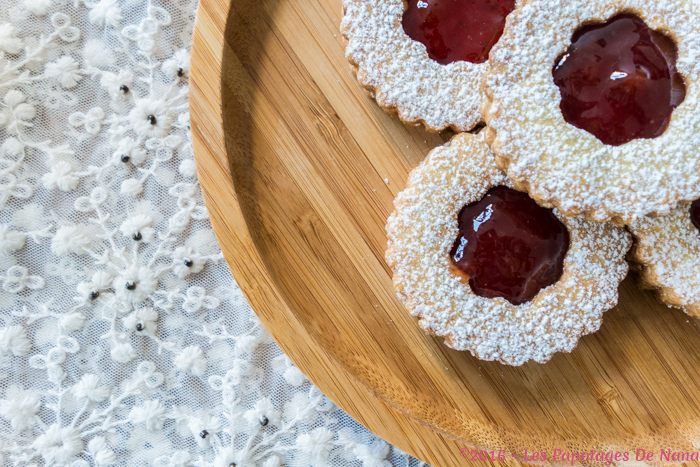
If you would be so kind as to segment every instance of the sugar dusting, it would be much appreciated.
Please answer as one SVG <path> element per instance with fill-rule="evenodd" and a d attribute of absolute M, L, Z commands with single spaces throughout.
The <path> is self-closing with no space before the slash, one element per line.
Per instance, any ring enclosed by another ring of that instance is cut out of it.
<path fill-rule="evenodd" d="M 457 131 L 467 131 L 475 127 L 481 120 L 480 107 L 483 97 L 481 82 L 488 63 L 477 64 L 461 61 L 446 65 L 440 65 L 429 57 L 424 45 L 411 39 L 403 30 L 402 23 L 404 4 L 401 0 L 343 0 L 344 14 L 340 27 L 341 32 L 347 41 L 346 56 L 356 70 L 359 82 L 373 95 L 379 105 L 388 110 L 397 112 L 400 119 L 407 123 L 422 123 L 435 132 L 449 127 Z"/>
<path fill-rule="evenodd" d="M 566 218 L 555 210 L 555 214 L 570 230 L 570 247 L 564 262 L 564 272 L 558 282 L 544 289 L 530 302 L 516 306 L 501 298 L 488 299 L 474 294 L 468 284 L 460 281 L 450 270 L 449 251 L 458 232 L 457 217 L 459 210 L 466 204 L 480 199 L 492 186 L 501 185 L 513 186 L 495 164 L 492 152 L 481 136 L 483 132 L 478 135 L 462 134 L 455 136 L 448 145 L 433 150 L 422 164 L 411 173 L 406 188 L 395 199 L 395 210 L 389 218 L 387 226 L 388 242 L 387 261 L 392 269 L 397 294 L 411 314 L 420 318 L 419 324 L 426 332 L 444 337 L 447 345 L 458 350 L 467 350 L 480 359 L 495 360 L 512 365 L 520 365 L 530 360 L 546 362 L 557 352 L 569 352 L 575 347 L 580 336 L 596 331 L 600 325 L 603 312 L 617 304 L 619 283 L 628 272 L 624 257 L 631 243 L 629 234 L 623 228 L 583 220 Z"/>
<path fill-rule="evenodd" d="M 528 190 L 541 204 L 556 206 L 569 216 L 582 216 L 600 222 L 612 220 L 618 223 L 629 223 L 647 214 L 667 215 L 679 202 L 700 198 L 700 90 L 697 85 L 700 72 L 700 14 L 691 2 L 676 0 L 653 2 L 614 0 L 606 2 L 545 0 L 531 0 L 509 15 L 503 36 L 491 51 L 489 68 L 484 78 L 486 98 L 481 112 L 491 129 L 487 139 L 492 143 L 499 164 L 519 188 Z M 636 13 L 652 28 L 665 33 L 674 39 L 678 48 L 677 68 L 684 78 L 687 90 L 686 99 L 673 113 L 669 127 L 663 135 L 653 139 L 639 139 L 617 147 L 605 145 L 588 132 L 574 127 L 564 120 L 559 107 L 560 95 L 550 73 L 556 58 L 568 48 L 573 32 L 584 23 L 602 22 L 623 11 Z"/>
<path fill-rule="evenodd" d="M 682 203 L 668 216 L 657 218 L 644 218 L 628 226 L 636 241 L 631 254 L 631 258 L 642 265 L 642 281 L 649 287 L 660 288 L 662 300 L 669 305 L 680 308 L 692 316 L 700 316 L 700 243 L 700 233 L 691 220 L 689 212 L 690 203 Z"/>

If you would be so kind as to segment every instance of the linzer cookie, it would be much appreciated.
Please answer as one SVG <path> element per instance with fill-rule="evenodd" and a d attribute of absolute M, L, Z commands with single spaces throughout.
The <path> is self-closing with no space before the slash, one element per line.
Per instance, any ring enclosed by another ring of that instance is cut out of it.
<path fill-rule="evenodd" d="M 657 218 L 644 218 L 628 226 L 635 239 L 635 244 L 630 253 L 631 258 L 642 265 L 641 279 L 644 286 L 651 288 L 658 288 L 662 299 L 667 305 L 683 309 L 688 315 L 700 317 L 700 200 L 690 203 L 682 203 L 668 216 Z"/>
<path fill-rule="evenodd" d="M 647 215 L 667 215 L 679 202 L 700 197 L 700 93 L 697 84 L 700 73 L 700 10 L 694 9 L 691 2 L 671 0 L 661 2 L 580 0 L 531 0 L 510 15 L 503 36 L 492 49 L 484 81 L 486 97 L 481 111 L 489 127 L 485 138 L 492 144 L 499 166 L 505 170 L 516 187 L 529 192 L 541 205 L 558 207 L 566 216 L 582 216 L 590 220 L 626 224 Z"/>
<path fill-rule="evenodd" d="M 481 82 L 488 63 L 489 52 L 501 36 L 507 17 L 516 7 L 517 0 L 476 0 L 467 2 L 460 0 L 343 0 L 344 14 L 340 29 L 347 42 L 346 55 L 357 75 L 359 81 L 385 110 L 396 113 L 403 122 L 414 124 L 423 123 L 429 130 L 440 131 L 448 127 L 458 131 L 468 131 L 482 120 L 479 109 L 483 98 Z"/>
<path fill-rule="evenodd" d="M 455 136 L 448 145 L 434 149 L 422 164 L 410 173 L 407 187 L 395 199 L 395 209 L 387 223 L 388 245 L 386 259 L 393 272 L 393 281 L 398 295 L 410 313 L 420 318 L 419 324 L 428 333 L 444 337 L 447 345 L 458 350 L 467 350 L 480 359 L 495 360 L 512 365 L 520 365 L 530 360 L 546 362 L 557 352 L 570 352 L 576 345 L 579 337 L 598 330 L 604 312 L 617 304 L 619 283 L 627 273 L 626 253 L 631 243 L 629 233 L 617 226 L 564 217 L 557 211 L 541 207 L 525 193 L 515 190 L 504 173 L 495 164 L 492 151 L 481 136 L 467 133 Z"/>

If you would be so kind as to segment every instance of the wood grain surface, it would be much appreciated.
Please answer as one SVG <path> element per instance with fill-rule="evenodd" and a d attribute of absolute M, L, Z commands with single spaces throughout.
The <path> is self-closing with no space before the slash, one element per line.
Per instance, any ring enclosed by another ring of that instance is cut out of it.
<path fill-rule="evenodd" d="M 620 305 L 606 314 L 601 331 L 582 339 L 574 353 L 557 355 L 548 364 L 527 364 L 516 368 L 478 360 L 468 354 L 450 350 L 438 339 L 425 335 L 395 296 L 384 254 L 386 246 L 385 225 L 395 195 L 403 188 L 408 174 L 432 148 L 447 141 L 452 134 L 434 134 L 403 124 L 380 109 L 361 89 L 346 62 L 338 25 L 342 11 L 338 0 L 201 0 L 194 34 L 191 81 L 191 122 L 200 180 L 214 228 L 232 272 L 260 319 L 290 358 L 334 402 L 379 436 L 434 466 L 473 465 L 458 454 L 463 445 L 503 451 L 521 461 L 526 450 L 547 453 L 546 465 L 569 465 L 552 457 L 555 451 L 626 451 L 632 454 L 639 448 L 657 453 L 648 464 L 673 464 L 659 457 L 661 450 L 696 452 L 700 447 L 700 332 L 692 319 L 661 304 L 653 293 L 638 290 L 633 277 L 622 283 Z"/>

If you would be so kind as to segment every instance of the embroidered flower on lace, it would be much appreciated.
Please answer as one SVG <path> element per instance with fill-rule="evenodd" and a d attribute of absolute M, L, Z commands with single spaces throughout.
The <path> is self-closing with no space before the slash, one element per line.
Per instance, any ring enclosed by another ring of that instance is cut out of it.
<path fill-rule="evenodd" d="M 86 232 L 85 227 L 74 225 L 69 225 L 58 228 L 52 240 L 51 247 L 52 252 L 57 255 L 63 255 L 71 253 L 78 254 L 83 254 L 90 245 L 92 240 L 90 236 Z"/>
<path fill-rule="evenodd" d="M 6 155 L 13 156 L 18 156 L 22 155 L 25 147 L 23 143 L 14 137 L 8 137 L 2 144 L 2 150 Z M 3 169 L 7 171 L 7 168 Z"/>
<path fill-rule="evenodd" d="M 48 13 L 48 11 L 51 5 L 51 0 L 25 0 L 24 5 L 28 12 L 38 16 L 42 16 Z"/>
<path fill-rule="evenodd" d="M 352 454 L 352 457 L 358 459 L 363 463 L 363 467 L 391 467 L 391 463 L 386 459 L 390 451 L 390 445 L 381 440 L 376 440 L 368 445 L 360 443 L 350 429 L 341 429 L 338 434 L 338 442 L 343 445 L 345 451 Z"/>
<path fill-rule="evenodd" d="M 261 336 L 251 335 L 244 335 L 239 337 L 236 341 L 235 351 L 239 354 L 247 354 L 252 356 L 258 347 L 262 342 Z"/>
<path fill-rule="evenodd" d="M 101 270 L 94 273 L 91 280 L 88 282 L 81 282 L 76 286 L 77 290 L 80 295 L 76 300 L 85 305 L 88 301 L 96 300 L 100 296 L 100 292 L 111 287 L 112 281 L 113 280 L 111 275 L 105 271 Z"/>
<path fill-rule="evenodd" d="M 101 85 L 109 94 L 111 98 L 115 100 L 125 98 L 130 95 L 130 90 L 133 86 L 134 74 L 127 70 L 120 70 L 117 74 L 109 72 L 104 72 L 100 80 Z"/>
<path fill-rule="evenodd" d="M 86 2 L 86 6 L 90 7 L 89 19 L 92 23 L 100 27 L 108 26 L 114 28 L 119 27 L 122 20 L 123 19 L 121 9 L 116 0 L 100 0 L 98 3 Z"/>
<path fill-rule="evenodd" d="M 176 367 L 181 370 L 196 376 L 202 376 L 206 373 L 207 363 L 202 351 L 198 346 L 189 346 L 181 351 L 179 355 L 174 360 Z"/>
<path fill-rule="evenodd" d="M 280 412 L 276 410 L 270 400 L 266 398 L 256 401 L 254 408 L 245 412 L 244 417 L 248 422 L 250 424 L 255 427 L 260 426 L 265 426 L 269 424 L 276 425 L 280 422 L 281 418 Z"/>
<path fill-rule="evenodd" d="M 172 119 L 167 103 L 163 100 L 141 99 L 137 99 L 133 108 L 129 114 L 129 118 L 134 131 L 138 136 L 145 137 L 163 137 L 171 127 Z"/>
<path fill-rule="evenodd" d="M 142 307 L 137 309 L 125 318 L 124 318 L 123 323 L 126 328 L 141 332 L 147 333 L 153 335 L 155 335 L 157 328 L 158 313 L 151 307 Z"/>
<path fill-rule="evenodd" d="M 22 128 L 28 128 L 34 126 L 30 121 L 34 119 L 36 115 L 36 108 L 31 104 L 26 102 L 26 96 L 18 90 L 12 89 L 5 94 L 3 101 L 5 105 L 5 109 L 0 114 L 0 127 L 5 126 L 8 133 L 15 135 L 19 133 Z"/>
<path fill-rule="evenodd" d="M 76 86 L 82 77 L 79 65 L 71 56 L 64 56 L 46 65 L 45 74 L 48 78 L 56 79 L 63 88 L 72 88 Z"/>
<path fill-rule="evenodd" d="M 17 30 L 11 23 L 0 24 L 0 50 L 8 54 L 18 54 L 22 49 L 23 45 L 23 41 L 17 37 Z"/>
<path fill-rule="evenodd" d="M 179 277 L 184 278 L 190 274 L 198 273 L 203 269 L 206 262 L 206 258 L 199 254 L 191 247 L 179 247 L 174 251 L 173 258 L 173 273 Z M 188 289 L 188 297 L 190 296 L 190 292 Z"/>
<path fill-rule="evenodd" d="M 51 189 L 57 188 L 62 191 L 69 191 L 75 189 L 80 179 L 74 174 L 74 170 L 71 164 L 66 161 L 56 161 L 50 165 L 51 171 L 43 175 L 41 180 L 45 188 L 50 190 Z"/>
<path fill-rule="evenodd" d="M 209 415 L 183 415 L 182 411 L 174 410 L 173 418 L 186 424 L 190 431 L 192 438 L 197 442 L 199 449 L 206 449 L 210 448 L 212 440 L 216 439 L 218 434 L 221 430 L 222 425 L 220 418 Z"/>
<path fill-rule="evenodd" d="M 117 298 L 133 304 L 137 304 L 142 302 L 152 294 L 156 289 L 158 280 L 153 270 L 149 268 L 141 266 L 134 265 L 121 271 L 115 278 L 113 284 Z"/>
<path fill-rule="evenodd" d="M 88 443 L 88 450 L 93 457 L 95 464 L 100 466 L 105 465 L 114 465 L 117 461 L 116 455 L 110 448 L 105 438 L 101 436 L 97 436 Z"/>
<path fill-rule="evenodd" d="M 307 434 L 302 435 L 297 438 L 297 446 L 304 455 L 308 456 L 308 461 L 309 465 L 314 465 L 325 464 L 329 456 L 331 450 L 333 446 L 332 442 L 334 437 L 333 433 L 325 427 L 321 427 L 314 430 Z"/>
<path fill-rule="evenodd" d="M 179 172 L 185 177 L 193 177 L 197 174 L 196 169 L 196 165 L 193 159 L 183 159 L 179 166 Z"/>
<path fill-rule="evenodd" d="M 317 409 L 320 402 L 317 398 L 311 398 L 307 395 L 301 393 L 297 393 L 292 398 L 285 406 L 283 412 L 288 422 L 298 421 L 310 425 L 317 421 L 319 414 Z"/>
<path fill-rule="evenodd" d="M 16 356 L 23 356 L 28 354 L 31 350 L 32 346 L 23 327 L 18 325 L 15 325 L 0 329 L 0 351 L 4 354 L 11 353 Z"/>
<path fill-rule="evenodd" d="M 130 344 L 125 342 L 115 343 L 110 353 L 112 359 L 120 363 L 128 363 L 136 357 L 136 352 Z"/>
<path fill-rule="evenodd" d="M 21 232 L 13 230 L 7 225 L 0 225 L 0 255 L 7 255 L 22 248 L 25 243 L 26 236 Z"/>
<path fill-rule="evenodd" d="M 143 190 L 143 184 L 140 180 L 136 179 L 127 179 L 122 182 L 121 187 L 121 194 L 132 197 L 139 195 Z"/>
<path fill-rule="evenodd" d="M 116 57 L 114 51 L 110 49 L 108 44 L 99 39 L 91 39 L 86 41 L 82 50 L 84 69 L 86 73 L 89 73 L 96 68 L 106 68 L 114 66 L 116 62 Z"/>
<path fill-rule="evenodd" d="M 80 432 L 72 427 L 64 427 L 54 424 L 49 427 L 45 432 L 34 441 L 33 446 L 42 457 L 46 463 L 65 463 L 72 460 L 78 454 L 83 450 L 83 443 L 80 437 Z"/>
<path fill-rule="evenodd" d="M 140 214 L 129 218 L 121 224 L 119 230 L 124 236 L 129 237 L 135 241 L 142 241 L 148 243 L 153 241 L 155 233 L 153 226 L 154 220 L 151 216 Z"/>
<path fill-rule="evenodd" d="M 357 458 L 362 462 L 365 467 L 390 467 L 391 465 L 386 459 L 389 453 L 390 446 L 386 443 L 382 441 L 377 441 L 370 445 L 359 445 L 354 448 L 353 451 Z"/>
<path fill-rule="evenodd" d="M 188 74 L 190 65 L 190 53 L 185 49 L 181 49 L 174 53 L 172 58 L 163 62 L 162 69 L 165 74 L 172 77 L 184 77 Z"/>
<path fill-rule="evenodd" d="M 99 403 L 103 401 L 109 396 L 111 391 L 109 387 L 102 385 L 100 376 L 91 374 L 85 374 L 81 379 L 73 388 L 73 392 L 78 400 L 90 401 Z"/>
<path fill-rule="evenodd" d="M 147 153 L 136 141 L 129 137 L 125 137 L 119 141 L 116 151 L 113 154 L 114 162 L 118 164 L 121 163 L 123 164 L 130 163 L 134 165 L 141 165 L 146 159 Z"/>
<path fill-rule="evenodd" d="M 36 415 L 41 407 L 41 402 L 35 393 L 12 386 L 6 391 L 6 398 L 0 400 L 0 415 L 10 421 L 13 429 L 19 431 L 30 427 L 34 424 Z"/>
<path fill-rule="evenodd" d="M 77 312 L 69 313 L 63 316 L 60 320 L 60 325 L 65 331 L 69 332 L 76 331 L 82 329 L 87 319 L 85 316 Z"/>
<path fill-rule="evenodd" d="M 147 400 L 149 401 L 144 401 L 142 405 L 132 408 L 127 419 L 134 424 L 145 424 L 146 429 L 150 431 L 154 431 L 162 428 L 166 418 L 166 409 L 159 400 Z"/>
<path fill-rule="evenodd" d="M 252 465 L 252 459 L 251 453 L 247 450 L 240 451 L 228 452 L 223 452 L 216 457 L 214 463 L 214 467 L 230 467 L 231 465 L 240 466 L 247 466 Z"/>

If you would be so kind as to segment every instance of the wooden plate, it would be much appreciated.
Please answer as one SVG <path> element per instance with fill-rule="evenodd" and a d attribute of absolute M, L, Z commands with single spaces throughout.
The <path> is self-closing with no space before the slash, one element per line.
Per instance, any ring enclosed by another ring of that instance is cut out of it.
<path fill-rule="evenodd" d="M 655 453 L 649 464 L 668 464 L 660 450 L 696 452 L 700 435 L 700 331 L 685 314 L 665 308 L 653 294 L 639 290 L 629 278 L 621 286 L 620 306 L 607 313 L 601 331 L 583 338 L 574 353 L 558 355 L 547 364 L 528 364 L 515 368 L 480 360 L 446 348 L 440 340 L 425 335 L 396 299 L 384 255 L 386 240 L 384 227 L 396 194 L 403 188 L 409 172 L 434 147 L 448 141 L 450 134 L 436 135 L 403 124 L 377 107 L 362 91 L 347 65 L 338 28 L 341 12 L 341 0 L 233 0 L 201 0 L 194 36 L 191 84 L 191 121 L 200 179 L 215 231 L 234 275 L 257 314 L 286 353 L 320 389 L 358 421 L 394 445 L 436 466 L 465 465 L 458 452 L 461 445 L 476 446 L 522 459 L 525 452 L 546 452 L 546 464 L 569 464 L 552 458 L 555 451 L 629 452 L 633 460 L 636 448 Z"/>

